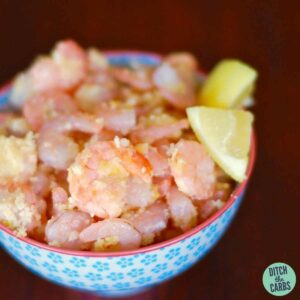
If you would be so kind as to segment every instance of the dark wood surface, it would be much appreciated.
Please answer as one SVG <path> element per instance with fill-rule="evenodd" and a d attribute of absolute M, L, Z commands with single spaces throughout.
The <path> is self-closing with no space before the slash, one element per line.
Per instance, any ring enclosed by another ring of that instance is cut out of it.
<path fill-rule="evenodd" d="M 206 258 L 181 276 L 146 293 L 132 298 L 149 300 L 160 299 L 218 299 L 273 299 L 262 287 L 262 273 L 269 264 L 280 261 L 290 264 L 298 275 L 298 283 L 293 292 L 284 299 L 300 299 L 300 194 L 299 190 L 300 144 L 300 114 L 299 29 L 300 7 L 297 1 L 262 0 L 226 1 L 165 1 L 112 0 L 84 1 L 17 1 L 1 0 L 0 7 L 1 46 L 0 51 L 0 82 L 4 82 L 29 63 L 35 54 L 48 51 L 56 40 L 70 36 L 86 46 L 93 45 L 103 48 L 143 49 L 165 53 L 176 50 L 189 50 L 196 54 L 204 69 L 209 69 L 224 56 L 241 58 L 257 68 L 260 74 L 256 95 L 257 105 L 254 109 L 256 116 L 255 126 L 258 138 L 258 155 L 255 171 L 244 202 L 233 224 L 220 242 Z M 56 286 L 32 275 L 0 250 L 0 275 L 1 299 L 10 300 L 40 299 L 95 300 L 94 296 L 79 293 Z"/>

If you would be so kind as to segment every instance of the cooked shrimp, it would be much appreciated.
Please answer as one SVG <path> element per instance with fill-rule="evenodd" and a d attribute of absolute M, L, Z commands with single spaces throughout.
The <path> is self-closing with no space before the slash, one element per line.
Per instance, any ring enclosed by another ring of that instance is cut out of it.
<path fill-rule="evenodd" d="M 25 182 L 35 173 L 37 166 L 37 154 L 35 138 L 31 132 L 26 135 L 26 138 L 19 138 L 12 136 L 8 137 L 0 136 L 0 180 L 1 184 L 13 182 L 18 183 Z"/>
<path fill-rule="evenodd" d="M 144 92 L 136 92 L 131 89 L 127 87 L 124 87 L 120 89 L 120 99 L 121 97 L 123 103 L 129 108 L 134 108 L 138 117 L 147 115 L 155 110 L 161 110 L 165 107 L 166 102 L 157 90 L 153 90 Z"/>
<path fill-rule="evenodd" d="M 182 70 L 182 69 L 187 70 L 192 74 L 197 70 L 198 66 L 198 65 L 197 61 L 195 57 L 189 53 L 183 52 L 179 52 L 175 53 L 172 53 L 168 55 L 163 60 L 169 63 L 176 68 Z"/>
<path fill-rule="evenodd" d="M 52 218 L 48 221 L 46 226 L 45 235 L 46 239 L 49 244 L 57 247 L 69 249 L 74 250 L 82 250 L 90 248 L 90 243 L 82 241 L 79 237 L 80 233 L 91 224 L 92 221 L 90 216 L 86 213 L 78 211 L 66 211 Z"/>
<path fill-rule="evenodd" d="M 125 214 L 125 217 L 142 235 L 142 245 L 146 245 L 152 243 L 155 237 L 163 230 L 167 227 L 169 215 L 168 207 L 164 201 L 159 200 L 144 210 L 136 213 L 130 214 L 129 213 L 127 218 Z"/>
<path fill-rule="evenodd" d="M 50 57 L 44 56 L 38 58 L 33 64 L 28 72 L 29 79 L 32 85 L 33 92 L 45 92 L 53 90 L 62 90 L 63 86 L 61 80 L 59 67 Z M 20 84 L 20 88 L 22 88 L 22 84 L 24 84 L 24 89 L 26 84 L 25 79 L 21 79 L 25 82 L 24 83 L 20 82 L 15 82 Z"/>
<path fill-rule="evenodd" d="M 130 250 L 138 248 L 141 244 L 141 234 L 127 221 L 123 219 L 116 218 L 112 218 L 106 220 L 97 222 L 92 224 L 80 233 L 80 240 L 84 242 L 95 242 L 94 247 L 94 251 L 113 250 Z"/>
<path fill-rule="evenodd" d="M 195 104 L 196 102 L 196 91 L 194 86 L 194 82 L 184 74 L 182 73 L 181 69 L 176 68 L 170 64 L 164 61 L 155 71 L 153 75 L 153 80 L 156 86 L 160 91 L 163 97 L 171 104 L 177 108 L 184 109 Z"/>
<path fill-rule="evenodd" d="M 32 80 L 30 76 L 26 73 L 24 72 L 19 74 L 15 77 L 15 78 L 12 84 L 12 88 L 10 96 L 10 103 L 16 108 L 22 108 L 23 105 L 27 99 L 31 97 L 34 92 L 32 84 Z"/>
<path fill-rule="evenodd" d="M 195 141 L 181 140 L 175 145 L 170 161 L 171 171 L 179 190 L 194 199 L 202 200 L 210 197 L 213 195 L 216 181 L 215 170 L 215 166 L 214 162 L 208 154 L 204 146 Z"/>
<path fill-rule="evenodd" d="M 59 75 L 61 82 L 61 86 L 65 89 L 72 89 L 77 85 L 83 80 L 87 73 L 88 65 L 88 59 L 86 54 L 84 50 L 75 42 L 71 40 L 65 40 L 57 43 L 52 53 L 52 57 L 54 62 L 58 65 L 59 69 Z"/>
<path fill-rule="evenodd" d="M 153 114 L 146 118 L 142 117 L 137 127 L 131 132 L 130 136 L 131 140 L 135 143 L 140 143 L 145 142 L 150 144 L 161 139 L 166 138 L 173 140 L 180 138 L 183 129 L 189 128 L 189 124 L 187 119 L 182 119 L 178 120 L 166 114 L 161 114 L 157 115 Z"/>
<path fill-rule="evenodd" d="M 53 169 L 43 164 L 39 164 L 37 169 L 35 173 L 30 179 L 31 187 L 34 193 L 40 197 L 46 197 L 49 195 L 52 182 L 54 181 L 54 177 L 52 173 Z"/>
<path fill-rule="evenodd" d="M 154 177 L 153 180 L 153 184 L 157 186 L 158 190 L 159 193 L 161 197 L 165 197 L 168 193 L 169 192 L 172 185 L 173 184 L 173 180 L 171 176 L 166 176 L 164 177 Z"/>
<path fill-rule="evenodd" d="M 97 49 L 95 48 L 89 48 L 87 51 L 88 60 L 88 64 L 89 70 L 93 72 L 97 72 L 101 71 L 106 70 L 110 67 L 109 64 L 109 62 L 106 56 Z"/>
<path fill-rule="evenodd" d="M 126 209 L 141 208 L 147 207 L 148 206 L 152 203 L 159 197 L 158 190 L 153 186 L 151 182 L 146 182 L 138 178 L 132 177 L 128 180 L 127 185 L 127 190 L 125 198 L 125 203 Z"/>
<path fill-rule="evenodd" d="M 43 125 L 50 120 L 62 114 L 74 114 L 77 110 L 75 103 L 69 95 L 65 93 L 57 91 L 51 91 L 49 92 L 41 93 L 34 96 L 28 99 L 25 103 L 23 107 L 23 112 L 24 116 L 27 121 L 35 131 L 40 130 Z"/>
<path fill-rule="evenodd" d="M 200 221 L 202 221 L 206 219 L 225 205 L 226 202 L 230 195 L 232 188 L 230 184 L 229 183 L 221 182 L 217 182 L 215 187 L 215 191 L 213 196 L 210 198 L 206 200 L 198 201 L 194 201 L 194 203 L 197 207 L 199 215 Z"/>
<path fill-rule="evenodd" d="M 77 143 L 71 138 L 65 135 L 60 133 L 47 131 L 43 131 L 40 135 L 38 139 L 38 150 L 39 158 L 43 163 L 56 169 L 67 169 L 74 160 L 76 156 L 79 152 L 79 147 Z"/>
<path fill-rule="evenodd" d="M 138 90 L 142 90 L 143 91 L 151 89 L 153 87 L 152 76 L 153 70 L 149 68 L 143 67 L 141 67 L 136 69 L 122 68 L 114 68 L 113 71 L 114 76 L 120 81 L 129 85 L 134 88 Z"/>
<path fill-rule="evenodd" d="M 169 176 L 170 174 L 170 168 L 168 162 L 168 157 L 159 152 L 156 148 L 146 143 L 142 143 L 144 144 L 140 144 L 136 145 L 136 149 L 148 159 L 152 167 L 154 176 L 159 177 Z"/>
<path fill-rule="evenodd" d="M 83 110 L 89 112 L 93 112 L 96 107 L 101 103 L 110 100 L 117 99 L 120 93 L 118 85 L 116 81 L 108 71 L 104 71 L 93 74 L 86 78 L 84 82 L 79 86 L 75 93 L 75 99 L 79 107 Z"/>
<path fill-rule="evenodd" d="M 167 195 L 167 201 L 171 215 L 172 220 L 174 225 L 175 226 L 185 231 L 195 226 L 197 221 L 197 211 L 191 200 L 187 196 L 181 192 L 174 185 L 171 189 Z"/>
<path fill-rule="evenodd" d="M 98 134 L 102 129 L 103 123 L 101 119 L 93 116 L 80 113 L 68 116 L 60 116 L 45 124 L 45 125 L 40 132 L 38 139 L 38 154 L 40 159 L 43 163 L 56 169 L 64 170 L 64 169 L 68 168 L 75 158 L 79 151 L 79 145 L 70 137 L 66 134 L 76 131 L 92 134 Z"/>
<path fill-rule="evenodd" d="M 100 105 L 97 109 L 97 115 L 104 120 L 104 128 L 111 130 L 117 133 L 120 133 L 124 135 L 128 134 L 136 125 L 136 114 L 134 109 L 130 108 L 126 108 L 118 107 L 118 105 L 113 103 L 107 104 L 108 103 Z"/>
<path fill-rule="evenodd" d="M 128 140 L 115 138 L 115 142 L 101 141 L 89 144 L 76 158 L 75 162 L 70 166 L 68 178 L 72 204 L 84 211 L 102 218 L 113 217 L 118 217 L 123 211 L 125 207 L 125 200 L 127 192 L 127 186 L 131 176 L 138 178 L 147 183 L 151 183 L 152 173 L 152 169 L 147 159 L 135 150 Z"/>
<path fill-rule="evenodd" d="M 68 208 L 68 197 L 69 197 L 65 189 L 59 186 L 54 186 L 51 191 L 52 195 L 52 204 L 51 215 L 57 215 L 62 212 Z"/>
<path fill-rule="evenodd" d="M 45 56 L 37 59 L 29 70 L 28 74 L 31 78 L 33 90 L 37 92 L 43 92 L 55 89 L 60 90 L 70 90 L 80 83 L 84 78 L 87 73 L 87 69 L 88 63 L 87 56 L 83 49 L 80 48 L 78 44 L 70 40 L 65 40 L 57 43 L 51 54 L 51 57 Z"/>
<path fill-rule="evenodd" d="M 28 186 L 24 185 L 18 185 L 18 187 L 10 186 L 0 188 L 0 222 L 6 226 L 16 231 L 17 235 L 24 236 L 28 235 L 37 237 L 38 234 L 42 229 L 43 222 L 45 221 L 46 204 L 43 199 L 37 197 Z"/>

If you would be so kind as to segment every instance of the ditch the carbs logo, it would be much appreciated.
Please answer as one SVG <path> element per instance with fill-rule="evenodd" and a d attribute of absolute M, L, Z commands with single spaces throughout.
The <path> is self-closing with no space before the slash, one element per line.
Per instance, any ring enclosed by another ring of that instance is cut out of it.
<path fill-rule="evenodd" d="M 263 274 L 263 284 L 265 288 L 271 295 L 278 296 L 283 296 L 289 294 L 294 288 L 296 284 L 296 275 L 293 269 L 288 265 L 284 263 L 278 262 L 270 265 L 266 268 Z"/>

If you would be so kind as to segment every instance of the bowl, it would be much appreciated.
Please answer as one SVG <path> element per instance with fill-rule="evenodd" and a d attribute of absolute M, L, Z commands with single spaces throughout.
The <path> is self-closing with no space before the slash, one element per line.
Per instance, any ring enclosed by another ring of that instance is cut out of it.
<path fill-rule="evenodd" d="M 87 252 L 66 250 L 53 247 L 28 238 L 17 237 L 11 230 L 0 224 L 0 242 L 4 249 L 15 259 L 26 268 L 41 277 L 63 286 L 99 294 L 105 296 L 125 296 L 137 293 L 175 277 L 189 268 L 205 256 L 220 239 L 232 221 L 242 200 L 253 166 L 255 158 L 255 144 L 254 135 L 252 135 L 250 157 L 246 180 L 237 185 L 226 205 L 204 222 L 196 227 L 181 235 L 163 242 L 130 251 L 103 253 Z M 108 51 L 106 53 L 111 63 L 118 65 L 127 65 L 133 60 L 143 64 L 151 65 L 158 64 L 161 59 L 159 55 L 151 53 L 138 51 Z M 11 86 L 7 85 L 0 90 L 0 109 L 9 109 L 8 100 Z"/>

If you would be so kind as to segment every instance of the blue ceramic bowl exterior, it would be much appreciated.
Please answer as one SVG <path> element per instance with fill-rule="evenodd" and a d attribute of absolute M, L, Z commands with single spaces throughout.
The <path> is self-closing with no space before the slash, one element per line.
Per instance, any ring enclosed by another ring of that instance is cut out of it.
<path fill-rule="evenodd" d="M 160 283 L 177 275 L 189 268 L 203 257 L 218 242 L 233 218 L 242 199 L 242 194 L 223 214 L 210 224 L 191 236 L 171 245 L 147 252 L 132 255 L 109 257 L 97 257 L 75 256 L 47 250 L 34 245 L 31 245 L 3 231 L 0 231 L 0 240 L 5 250 L 14 258 L 31 271 L 40 276 L 56 283 L 70 288 L 74 288 L 111 296 L 132 294 L 139 291 Z"/>
<path fill-rule="evenodd" d="M 57 284 L 72 288 L 83 290 L 109 296 L 122 296 L 133 294 L 156 285 L 177 275 L 189 268 L 203 257 L 218 242 L 233 218 L 243 197 L 243 193 L 240 193 L 230 206 L 222 213 L 206 226 L 193 231 L 193 233 L 182 239 L 177 239 L 160 247 L 153 247 L 147 250 L 140 249 L 140 253 L 112 256 L 89 256 L 83 252 L 75 255 L 66 251 L 52 250 L 37 243 L 29 243 L 14 236 L 10 233 L 0 229 L 0 240 L 3 247 L 11 256 L 32 272 Z M 138 53 L 110 54 L 111 63 L 126 65 L 132 58 L 144 64 L 158 64 L 159 58 L 151 55 Z M 0 94 L 0 105 L 6 106 L 9 92 Z"/>

